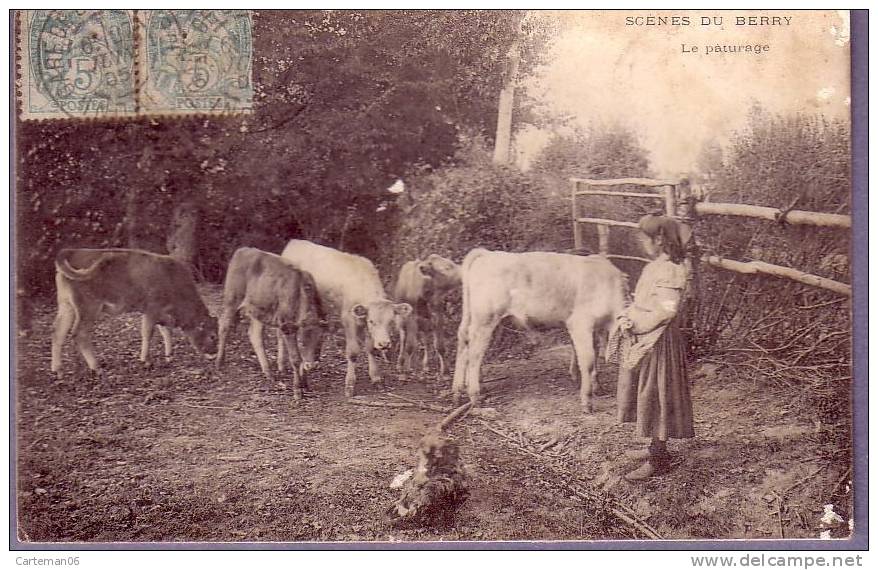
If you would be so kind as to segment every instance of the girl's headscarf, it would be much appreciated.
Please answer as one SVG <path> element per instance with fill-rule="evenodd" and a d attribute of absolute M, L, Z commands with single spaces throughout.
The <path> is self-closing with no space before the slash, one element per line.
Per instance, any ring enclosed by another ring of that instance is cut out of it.
<path fill-rule="evenodd" d="M 674 263 L 681 263 L 685 258 L 685 247 L 691 237 L 691 228 L 686 224 L 681 223 L 670 217 L 662 215 L 647 214 L 639 220 L 639 229 L 652 238 L 660 235 L 662 239 L 662 247 Z"/>

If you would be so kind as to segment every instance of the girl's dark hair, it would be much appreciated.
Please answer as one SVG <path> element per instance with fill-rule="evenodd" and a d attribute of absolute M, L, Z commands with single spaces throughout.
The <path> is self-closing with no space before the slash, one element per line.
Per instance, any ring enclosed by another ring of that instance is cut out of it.
<path fill-rule="evenodd" d="M 672 218 L 665 216 L 649 215 L 642 217 L 638 225 L 644 233 L 652 238 L 658 236 L 662 237 L 660 248 L 669 256 L 671 261 L 678 264 L 684 262 L 686 255 L 685 245 L 682 238 L 682 234 L 680 224 Z"/>

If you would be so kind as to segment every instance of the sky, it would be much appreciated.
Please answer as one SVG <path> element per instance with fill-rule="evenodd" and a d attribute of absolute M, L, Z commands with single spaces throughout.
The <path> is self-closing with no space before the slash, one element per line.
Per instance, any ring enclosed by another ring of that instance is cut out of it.
<path fill-rule="evenodd" d="M 551 115 L 571 115 L 576 123 L 588 126 L 589 122 L 621 123 L 631 128 L 651 155 L 653 170 L 660 176 L 671 176 L 691 171 L 705 142 L 723 142 L 745 123 L 748 110 L 756 102 L 769 111 L 788 113 L 799 111 L 821 113 L 832 118 L 849 118 L 850 73 L 849 26 L 846 11 L 639 10 L 559 12 L 540 16 L 556 18 L 561 24 L 548 65 L 533 76 L 521 78 L 520 87 Z M 553 133 L 517 124 L 519 160 L 525 165 Z M 765 53 L 706 54 L 708 45 L 769 45 Z M 738 17 L 775 17 L 774 25 L 736 25 Z M 677 25 L 647 25 L 647 16 L 678 17 Z M 701 25 L 702 17 L 708 18 L 712 25 Z M 721 16 L 722 25 L 712 23 Z M 688 16 L 689 26 L 681 23 Z"/>

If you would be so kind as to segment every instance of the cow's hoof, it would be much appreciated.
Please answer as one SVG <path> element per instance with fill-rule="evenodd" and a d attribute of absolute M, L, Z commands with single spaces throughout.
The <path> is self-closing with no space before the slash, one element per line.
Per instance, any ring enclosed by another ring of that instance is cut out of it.
<path fill-rule="evenodd" d="M 344 393 L 345 397 L 348 398 L 353 398 L 354 396 L 354 389 L 352 388 L 347 388 L 346 386 Z"/>
<path fill-rule="evenodd" d="M 592 414 L 594 411 L 594 407 L 592 403 L 590 402 L 582 402 L 581 405 L 582 412 L 585 414 Z"/>
<path fill-rule="evenodd" d="M 303 397 L 303 391 L 299 388 L 294 388 L 292 398 L 293 396 L 293 401 L 297 403 L 301 401 Z"/>
<path fill-rule="evenodd" d="M 452 393 L 452 402 L 453 406 L 457 407 L 457 406 L 461 405 L 461 401 L 462 397 L 459 393 Z"/>

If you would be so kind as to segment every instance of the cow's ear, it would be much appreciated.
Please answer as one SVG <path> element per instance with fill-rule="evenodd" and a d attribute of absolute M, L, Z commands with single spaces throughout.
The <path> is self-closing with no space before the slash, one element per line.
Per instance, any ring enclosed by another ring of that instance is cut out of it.
<path fill-rule="evenodd" d="M 351 307 L 351 312 L 354 317 L 361 320 L 366 318 L 368 311 L 366 307 L 362 304 L 358 304 Z"/>
<path fill-rule="evenodd" d="M 413 310 L 411 305 L 407 303 L 400 303 L 395 305 L 394 306 L 394 311 L 398 316 L 406 317 L 411 314 Z"/>

